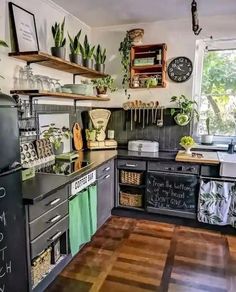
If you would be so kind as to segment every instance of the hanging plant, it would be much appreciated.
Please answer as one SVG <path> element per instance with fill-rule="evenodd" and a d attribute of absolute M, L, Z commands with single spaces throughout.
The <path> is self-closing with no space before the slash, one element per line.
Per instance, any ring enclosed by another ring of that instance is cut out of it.
<path fill-rule="evenodd" d="M 6 42 L 2 40 L 0 40 L 0 47 L 8 47 L 8 46 Z M 0 75 L 0 78 L 4 78 L 4 77 Z M 1 62 L 1 58 L 0 60 Z"/>
<path fill-rule="evenodd" d="M 121 57 L 121 64 L 123 68 L 123 76 L 122 85 L 125 90 L 125 94 L 127 94 L 127 90 L 129 86 L 130 80 L 130 52 L 132 45 L 132 41 L 130 37 L 128 32 L 126 32 L 126 35 L 124 39 L 120 44 L 119 50 Z"/>

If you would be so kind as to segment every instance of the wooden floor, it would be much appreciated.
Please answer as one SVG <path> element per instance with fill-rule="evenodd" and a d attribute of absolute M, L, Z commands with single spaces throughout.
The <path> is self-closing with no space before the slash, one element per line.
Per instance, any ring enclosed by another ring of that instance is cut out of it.
<path fill-rule="evenodd" d="M 67 267 L 49 288 L 46 292 L 82 292 L 86 291 L 117 292 L 136 292 L 159 291 L 198 292 L 202 291 L 221 292 L 236 292 L 236 237 L 224 235 L 220 233 L 180 226 L 149 221 L 117 217 L 112 217 L 96 234 L 93 239 Z"/>

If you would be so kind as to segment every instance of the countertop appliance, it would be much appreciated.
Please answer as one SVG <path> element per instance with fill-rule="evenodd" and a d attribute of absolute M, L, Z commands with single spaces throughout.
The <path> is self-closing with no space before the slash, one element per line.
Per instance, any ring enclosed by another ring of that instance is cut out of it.
<path fill-rule="evenodd" d="M 133 140 L 128 142 L 128 150 L 130 151 L 147 152 L 158 152 L 159 150 L 159 143 L 155 141 L 141 140 Z"/>
<path fill-rule="evenodd" d="M 147 197 L 147 208 L 148 212 L 155 213 L 177 216 L 179 217 L 196 219 L 197 206 L 198 184 L 199 165 L 191 165 L 183 163 L 157 162 L 149 162 L 148 166 L 146 195 Z"/>
<path fill-rule="evenodd" d="M 1 269 L 0 286 L 0 290 L 5 291 L 28 291 L 27 255 L 26 250 L 26 235 L 25 228 L 24 211 L 22 199 L 21 182 L 21 168 L 19 163 L 20 159 L 19 131 L 18 126 L 18 114 L 15 102 L 12 97 L 0 93 L 0 139 L 1 143 L 0 154 L 0 224 L 0 242 L 1 258 L 0 263 Z"/>

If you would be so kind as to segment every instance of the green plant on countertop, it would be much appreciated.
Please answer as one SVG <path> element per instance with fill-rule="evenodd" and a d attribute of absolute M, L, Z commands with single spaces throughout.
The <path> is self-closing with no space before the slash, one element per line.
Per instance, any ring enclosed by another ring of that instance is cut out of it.
<path fill-rule="evenodd" d="M 122 85 L 125 90 L 125 94 L 127 94 L 127 90 L 129 86 L 130 80 L 130 52 L 132 45 L 132 41 L 128 33 L 127 31 L 124 39 L 120 44 L 119 50 L 121 57 L 121 64 L 123 68 L 123 74 Z"/>
<path fill-rule="evenodd" d="M 80 51 L 83 59 L 86 60 L 91 59 L 93 57 L 94 49 L 95 51 L 95 46 L 92 47 L 91 44 L 89 44 L 87 35 L 85 35 L 84 40 L 83 46 L 81 43 L 80 46 Z"/>
<path fill-rule="evenodd" d="M 65 23 L 65 19 L 64 17 L 62 24 L 60 24 L 56 22 L 55 23 L 52 27 L 52 34 L 54 39 L 55 47 L 64 47 L 66 43 L 66 38 L 64 36 L 64 29 Z"/>
<path fill-rule="evenodd" d="M 1 40 L 0 41 L 0 47 L 8 47 L 7 43 L 5 41 Z M 4 79 L 4 77 L 0 75 L 0 78 Z M 1 61 L 1 60 L 0 59 L 0 61 Z"/>
<path fill-rule="evenodd" d="M 210 119 L 209 116 L 206 120 L 206 126 L 208 135 L 212 135 L 210 133 Z"/>
<path fill-rule="evenodd" d="M 194 140 L 191 136 L 183 136 L 180 141 L 180 145 L 183 147 L 192 147 L 196 144 Z"/>
<path fill-rule="evenodd" d="M 196 111 L 195 106 L 197 106 L 197 102 L 189 99 L 186 96 L 182 95 L 180 96 L 174 96 L 171 98 L 171 102 L 173 102 L 177 103 L 178 109 L 172 108 L 171 111 L 171 115 L 174 116 L 175 121 L 178 125 L 182 126 L 186 126 L 191 121 L 194 116 L 196 116 L 197 120 L 199 120 L 199 114 L 197 110 Z"/>
<path fill-rule="evenodd" d="M 95 55 L 94 53 L 93 56 L 96 64 L 105 64 L 106 58 L 106 49 L 105 49 L 102 51 L 100 44 L 99 44 L 96 49 Z"/>
<path fill-rule="evenodd" d="M 71 37 L 69 33 L 68 32 L 68 36 L 70 43 L 70 48 L 71 54 L 76 55 L 80 54 L 80 45 L 79 41 L 81 33 L 82 30 L 80 30 L 74 38 Z"/>
<path fill-rule="evenodd" d="M 48 139 L 49 139 L 57 151 L 59 149 L 62 143 L 63 138 L 69 139 L 72 135 L 71 131 L 68 128 L 64 127 L 60 128 L 56 127 L 54 123 L 51 123 L 51 124 L 43 126 L 44 129 L 46 127 L 47 129 L 42 132 L 43 138 Z"/>

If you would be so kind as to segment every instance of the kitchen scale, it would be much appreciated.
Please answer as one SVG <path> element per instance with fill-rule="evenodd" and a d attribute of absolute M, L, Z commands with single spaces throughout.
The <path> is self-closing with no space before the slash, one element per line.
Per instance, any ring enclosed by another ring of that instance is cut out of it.
<path fill-rule="evenodd" d="M 106 131 L 107 125 L 111 115 L 111 111 L 104 109 L 96 109 L 89 111 L 89 116 L 91 120 L 92 124 L 95 129 L 98 129 L 96 137 L 96 141 L 87 141 L 87 147 L 92 150 L 99 149 L 113 149 L 117 148 L 117 143 L 118 142 L 113 139 L 106 139 Z"/>

